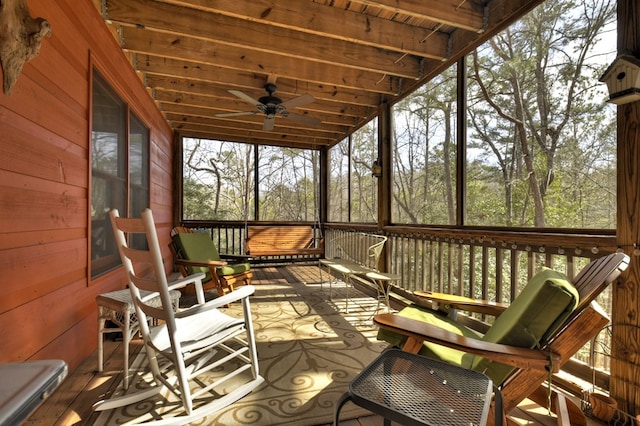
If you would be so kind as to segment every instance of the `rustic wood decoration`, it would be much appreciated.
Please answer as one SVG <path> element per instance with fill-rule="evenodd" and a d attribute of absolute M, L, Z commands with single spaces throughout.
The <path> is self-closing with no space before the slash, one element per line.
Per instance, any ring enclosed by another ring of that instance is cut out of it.
<path fill-rule="evenodd" d="M 51 35 L 51 27 L 48 21 L 42 18 L 31 18 L 26 0 L 0 0 L 0 61 L 3 72 L 3 90 L 5 94 L 9 95 L 25 63 L 35 57 L 39 52 L 41 42 L 44 37 Z"/>

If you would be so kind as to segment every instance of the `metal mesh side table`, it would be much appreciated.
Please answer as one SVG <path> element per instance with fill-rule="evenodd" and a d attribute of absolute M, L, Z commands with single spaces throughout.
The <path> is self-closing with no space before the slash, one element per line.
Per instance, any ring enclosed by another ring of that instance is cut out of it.
<path fill-rule="evenodd" d="M 128 361 L 129 355 L 129 343 L 133 336 L 139 331 L 139 325 L 130 291 L 129 289 L 124 289 L 101 294 L 96 297 L 96 302 L 98 306 L 98 371 L 102 373 L 103 369 L 104 350 L 103 346 L 104 334 L 117 332 L 121 332 L 123 337 L 124 377 L 124 390 L 128 389 L 129 381 L 129 365 Z M 170 293 L 171 300 L 176 310 L 179 308 L 179 301 L 181 294 L 179 290 L 172 290 Z M 159 295 L 149 303 L 156 303 L 160 308 L 161 302 Z M 106 327 L 106 320 L 110 320 L 114 325 L 114 327 Z M 140 293 L 143 297 L 151 292 L 143 292 Z"/>
<path fill-rule="evenodd" d="M 482 373 L 395 349 L 389 349 L 383 353 L 350 382 L 349 389 L 338 402 L 335 414 L 335 425 L 339 424 L 339 416 L 342 406 L 350 400 L 357 405 L 384 417 L 387 425 L 392 420 L 404 425 L 459 426 L 473 426 L 486 424 L 494 389 L 492 381 Z M 502 408 L 500 392 L 496 390 L 496 424 L 502 424 Z"/>

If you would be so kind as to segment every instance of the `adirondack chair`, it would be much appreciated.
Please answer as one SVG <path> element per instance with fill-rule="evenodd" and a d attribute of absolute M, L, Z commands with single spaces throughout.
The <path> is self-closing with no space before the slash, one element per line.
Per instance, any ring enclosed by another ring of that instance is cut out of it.
<path fill-rule="evenodd" d="M 171 233 L 172 242 L 170 248 L 174 257 L 174 262 L 182 274 L 186 276 L 200 272 L 205 273 L 205 290 L 215 288 L 220 296 L 232 291 L 239 285 L 249 285 L 253 276 L 248 260 L 250 256 L 220 254 L 209 235 L 202 233 L 197 233 L 187 228 L 175 227 Z"/>
<path fill-rule="evenodd" d="M 556 372 L 581 348 L 598 334 L 609 322 L 609 318 L 595 301 L 596 297 L 628 267 L 629 257 L 621 253 L 616 253 L 591 261 L 576 277 L 571 285 L 563 275 L 547 268 L 535 275 L 510 306 L 456 296 L 415 292 L 421 297 L 449 310 L 449 315 L 437 310 L 414 305 L 405 308 L 398 313 L 377 315 L 373 320 L 380 328 L 378 337 L 413 353 L 420 353 L 484 372 L 500 387 L 506 414 L 527 397 L 545 408 L 549 400 L 549 389 L 545 382 Z M 586 425 L 586 419 L 579 407 L 563 397 L 561 393 L 552 393 L 550 409 L 558 415 L 558 424 Z M 450 313 L 459 310 L 473 311 L 498 316 L 485 334 L 481 335 L 466 327 Z"/>

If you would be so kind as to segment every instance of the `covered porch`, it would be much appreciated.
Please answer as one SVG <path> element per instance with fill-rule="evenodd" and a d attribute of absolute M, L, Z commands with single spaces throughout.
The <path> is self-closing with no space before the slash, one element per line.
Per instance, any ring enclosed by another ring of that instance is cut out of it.
<path fill-rule="evenodd" d="M 387 345 L 383 342 L 377 342 L 375 338 L 375 327 L 371 321 L 371 315 L 376 313 L 377 304 L 375 291 L 360 286 L 347 292 L 342 283 L 335 285 L 330 294 L 328 282 L 331 278 L 324 272 L 324 281 L 320 283 L 320 272 L 315 264 L 294 264 L 256 268 L 254 282 L 257 287 L 254 303 L 259 304 L 270 297 L 275 287 L 281 286 L 285 293 L 291 294 L 290 288 L 301 285 L 311 288 L 317 298 L 309 298 L 306 302 L 292 299 L 291 303 L 300 317 L 311 316 L 311 321 L 318 329 L 315 338 L 323 341 L 304 347 L 287 341 L 292 357 L 296 359 L 292 375 L 300 378 L 292 391 L 274 398 L 269 396 L 269 409 L 263 396 L 269 393 L 264 387 L 257 392 L 256 401 L 252 403 L 252 413 L 245 420 L 259 424 L 278 424 L 265 413 L 271 410 L 278 411 L 277 407 L 282 407 L 278 418 L 281 423 L 294 421 L 287 418 L 292 415 L 302 424 L 312 426 L 331 425 L 330 421 L 324 421 L 334 408 L 335 394 L 330 383 L 314 388 L 313 382 L 302 379 L 308 375 L 309 360 L 315 360 L 320 367 L 330 361 L 325 367 L 333 371 L 337 381 L 341 382 L 340 373 L 342 366 L 331 363 L 332 358 L 326 353 L 342 339 L 348 339 L 349 347 L 362 345 L 360 335 L 366 335 L 374 355 Z M 123 365 L 121 340 L 108 338 L 105 343 L 105 369 L 103 373 L 96 372 L 97 354 L 91 354 L 61 386 L 59 390 L 36 411 L 25 424 L 30 425 L 75 424 L 102 424 L 97 420 L 106 418 L 91 410 L 91 405 L 104 396 L 121 390 Z M 554 425 L 558 422 L 554 415 L 549 416 L 546 409 L 527 399 L 508 414 L 519 425 Z M 383 418 L 363 410 L 355 412 L 346 407 L 342 410 L 344 419 L 340 424 L 350 426 L 381 425 Z M 142 346 L 141 340 L 137 339 L 131 343 L 130 364 L 135 366 Z M 269 316 L 257 313 L 258 334 L 264 334 L 262 330 L 268 327 Z M 236 421 L 244 422 L 244 404 L 237 404 L 238 408 L 230 411 L 218 421 L 227 419 L 230 412 L 237 411 Z M 267 370 L 262 373 L 268 378 L 277 375 L 275 365 L 270 361 L 264 364 Z M 301 341 L 300 345 L 304 345 L 304 340 L 309 338 L 308 334 L 301 332 L 291 338 Z M 372 356 L 360 351 L 361 362 Z M 346 298 L 349 294 L 351 308 L 346 312 Z M 269 381 L 267 388 L 276 388 L 281 385 Z M 312 396 L 305 395 L 308 387 L 315 389 Z M 598 424 L 597 420 L 588 417 L 589 425 Z M 297 401 L 290 408 L 285 408 L 291 399 Z M 286 341 L 289 334 L 282 332 L 282 340 Z M 401 303 L 393 303 L 393 308 L 401 308 Z M 343 351 L 345 356 L 358 350 Z M 336 312 L 343 320 L 336 321 Z M 136 416 L 132 415 L 126 420 L 133 420 Z M 385 312 L 387 308 L 381 308 L 379 312 Z M 279 363 L 285 362 L 289 358 L 284 358 Z"/>
<path fill-rule="evenodd" d="M 400 301 L 413 301 L 413 291 L 425 290 L 511 302 L 524 281 L 541 266 L 555 267 L 573 278 L 588 260 L 619 251 L 630 255 L 631 267 L 598 301 L 608 309 L 612 326 L 607 328 L 612 343 L 597 372 L 586 348 L 566 367 L 566 373 L 610 393 L 626 413 L 639 414 L 640 399 L 640 299 L 637 294 L 640 270 L 640 174 L 638 163 L 640 148 L 640 104 L 636 100 L 617 106 L 615 193 L 609 196 L 617 206 L 607 211 L 616 227 L 584 229 L 468 225 L 465 221 L 465 166 L 450 172 L 458 186 L 448 188 L 446 201 L 459 207 L 448 212 L 448 223 L 436 225 L 395 221 L 392 214 L 394 157 L 393 106 L 453 66 L 462 71 L 465 56 L 543 2 L 539 0 L 445 1 L 371 1 L 299 1 L 285 7 L 283 2 L 242 2 L 83 0 L 27 0 L 29 14 L 47 21 L 35 20 L 38 46 L 24 42 L 35 54 L 21 67 L 2 67 L 6 85 L 0 99 L 0 275 L 3 295 L 0 299 L 0 363 L 56 358 L 66 360 L 72 374 L 71 385 L 31 420 L 45 425 L 62 409 L 69 422 L 92 418 L 87 412 L 97 393 L 120 382 L 116 374 L 104 382 L 89 369 L 95 364 L 97 295 L 124 288 L 126 280 L 114 253 L 100 252 L 109 231 L 102 222 L 102 208 L 119 202 L 127 211 L 149 206 L 156 216 L 167 273 L 174 270 L 169 244 L 171 228 L 178 225 L 206 230 L 223 252 L 243 252 L 249 225 L 292 225 L 294 221 L 263 221 L 258 214 L 239 220 L 189 220 L 184 217 L 184 140 L 190 137 L 248 144 L 257 150 L 270 147 L 311 150 L 318 160 L 316 220 L 297 223 L 313 227 L 325 239 L 324 257 L 335 255 L 334 238 L 364 231 L 389 237 L 379 268 L 400 277 L 391 294 Z M 373 171 L 375 175 L 375 221 L 337 220 L 330 215 L 330 150 L 376 119 Z M 640 39 L 637 33 L 640 11 L 635 0 L 617 0 L 617 53 L 640 58 Z M 125 122 L 118 131 L 127 143 L 112 149 L 126 152 L 113 167 L 125 172 L 112 175 L 100 162 L 101 147 L 113 148 L 99 139 L 113 121 L 111 116 L 94 113 L 100 107 L 109 110 L 114 107 Z M 292 99 L 290 115 L 248 110 L 270 84 L 276 84 L 278 101 Z M 256 265 L 257 281 L 288 280 L 308 266 L 287 266 L 276 271 Z M 577 396 L 586 386 L 558 376 L 553 381 Z M 10 15 L 21 1 L 2 2 L 2 12 Z M 464 138 L 466 117 L 461 113 L 455 133 Z M 466 103 L 459 90 L 452 95 L 462 111 Z M 466 85 L 461 72 L 452 76 L 460 89 Z M 317 101 L 303 105 L 304 94 L 311 94 Z M 456 155 L 458 164 L 465 164 L 461 147 Z M 113 371 L 119 370 L 115 354 L 111 356 Z M 259 196 L 251 206 L 258 212 Z"/>

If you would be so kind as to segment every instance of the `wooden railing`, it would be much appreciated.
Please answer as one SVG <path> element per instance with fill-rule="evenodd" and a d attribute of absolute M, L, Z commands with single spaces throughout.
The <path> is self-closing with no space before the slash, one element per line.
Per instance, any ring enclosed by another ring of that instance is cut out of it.
<path fill-rule="evenodd" d="M 411 292 L 421 289 L 505 302 L 511 302 L 527 282 L 543 265 L 563 272 L 570 278 L 574 277 L 586 263 L 595 258 L 617 251 L 615 235 L 611 232 L 580 233 L 521 230 L 456 229 L 401 226 L 388 226 L 381 230 L 372 225 L 338 224 L 325 224 L 322 230 L 325 242 L 325 256 L 329 258 L 337 255 L 333 240 L 352 232 L 380 233 L 388 237 L 380 270 L 395 274 L 401 277 L 393 291 L 404 298 L 412 299 Z M 212 222 L 184 222 L 185 226 L 208 230 L 221 252 L 243 254 L 246 224 L 241 222 Z M 595 365 L 608 370 L 608 358 L 601 355 L 599 359 L 590 359 L 589 347 L 574 356 L 578 362 L 568 366 L 572 373 L 591 382 L 592 373 L 586 364 Z M 607 312 L 611 313 L 611 290 L 606 290 L 597 300 Z M 596 380 L 600 386 L 606 386 L 606 375 L 598 374 Z"/>
<path fill-rule="evenodd" d="M 604 232 L 588 234 L 493 230 L 469 230 L 417 227 L 388 226 L 381 231 L 372 225 L 332 224 L 324 226 L 325 256 L 330 258 L 336 256 L 332 240 L 352 232 L 380 233 L 389 237 L 383 257 L 384 263 L 380 269 L 401 276 L 397 286 L 406 292 L 417 290 L 428 290 L 506 302 L 512 301 L 529 278 L 543 265 L 563 272 L 571 279 L 591 259 L 616 251 L 615 236 Z M 246 229 L 253 224 L 283 226 L 281 222 L 184 221 L 182 225 L 209 233 L 221 253 L 245 254 Z M 290 225 L 299 225 L 303 223 L 297 222 Z"/>

